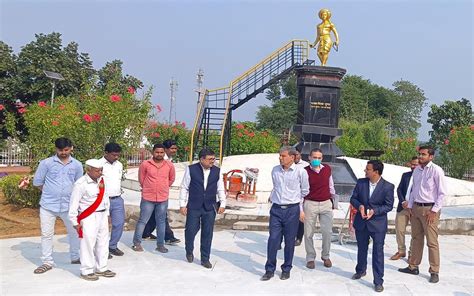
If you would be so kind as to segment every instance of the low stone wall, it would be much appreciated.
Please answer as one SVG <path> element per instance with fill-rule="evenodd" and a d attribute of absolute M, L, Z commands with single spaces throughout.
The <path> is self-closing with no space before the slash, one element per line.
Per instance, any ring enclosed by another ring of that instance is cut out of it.
<path fill-rule="evenodd" d="M 250 230 L 255 231 L 268 231 L 269 216 L 245 215 L 240 215 L 232 213 L 217 215 L 215 226 L 221 229 Z M 440 221 L 439 230 L 441 235 L 474 235 L 474 218 L 454 218 L 452 219 L 443 219 Z M 137 206 L 125 205 L 126 217 L 125 230 L 134 230 L 139 217 L 139 207 Z M 168 217 L 171 228 L 184 228 L 185 224 L 185 217 L 180 214 L 178 210 L 168 210 Z M 333 229 L 334 233 L 338 233 L 344 222 L 344 228 L 347 231 L 347 223 L 344 219 L 336 218 L 333 223 Z M 395 234 L 395 229 L 394 220 L 389 220 L 388 233 Z M 407 233 L 410 233 L 411 229 L 409 225 L 407 228 Z"/>

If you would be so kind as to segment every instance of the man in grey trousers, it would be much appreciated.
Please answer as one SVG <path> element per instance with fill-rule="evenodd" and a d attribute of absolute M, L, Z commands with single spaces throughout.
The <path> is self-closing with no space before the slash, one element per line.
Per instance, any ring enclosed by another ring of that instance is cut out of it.
<path fill-rule="evenodd" d="M 308 174 L 310 190 L 308 195 L 304 199 L 304 237 L 306 253 L 307 268 L 311 269 L 315 269 L 315 263 L 316 253 L 314 248 L 313 235 L 316 229 L 316 223 L 319 219 L 322 236 L 322 249 L 321 258 L 325 267 L 330 268 L 332 263 L 329 257 L 331 241 L 333 221 L 333 199 L 335 195 L 335 189 L 330 165 L 322 164 L 323 155 L 320 149 L 316 148 L 311 151 L 309 156 L 310 166 L 304 167 Z"/>

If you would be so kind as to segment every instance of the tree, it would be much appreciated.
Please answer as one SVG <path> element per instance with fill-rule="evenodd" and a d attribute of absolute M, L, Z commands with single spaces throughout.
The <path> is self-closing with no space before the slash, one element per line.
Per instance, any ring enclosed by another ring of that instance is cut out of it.
<path fill-rule="evenodd" d="M 98 71 L 98 76 L 99 80 L 98 82 L 98 86 L 101 90 L 105 90 L 108 87 L 113 90 L 117 91 L 125 89 L 129 87 L 133 87 L 135 89 L 139 89 L 144 87 L 143 83 L 138 79 L 130 75 L 124 75 L 122 67 L 123 62 L 119 60 L 114 60 L 111 62 L 107 62 L 105 66 Z"/>
<path fill-rule="evenodd" d="M 469 100 L 463 98 L 458 101 L 445 101 L 444 105 L 438 106 L 434 104 L 431 106 L 431 110 L 428 114 L 428 123 L 432 124 L 432 130 L 429 131 L 431 144 L 437 147 L 439 147 L 443 145 L 445 141 L 449 136 L 451 130 L 458 127 L 469 126 L 474 123 L 474 118 L 471 104 Z"/>
<path fill-rule="evenodd" d="M 420 120 L 420 115 L 423 108 L 426 104 L 427 99 L 424 94 L 424 91 L 414 84 L 405 80 L 401 80 L 393 83 L 394 91 L 396 95 L 396 111 L 393 115 L 392 113 L 390 122 L 391 126 L 391 133 L 399 137 L 416 137 L 417 131 L 421 125 Z"/>
<path fill-rule="evenodd" d="M 134 89 L 143 88 L 143 83 L 135 77 L 122 74 L 122 63 L 119 59 L 108 63 L 98 72 L 93 68 L 92 62 L 87 53 L 78 52 L 79 45 L 75 42 L 71 42 L 65 46 L 62 45 L 61 33 L 53 33 L 47 34 L 35 34 L 35 40 L 23 46 L 19 53 L 15 55 L 12 49 L 5 43 L 0 41 L 0 108 L 13 114 L 8 123 L 1 117 L 0 122 L 2 138 L 9 136 L 20 136 L 21 140 L 25 140 L 27 132 L 25 128 L 22 113 L 26 105 L 40 101 L 49 101 L 52 89 L 51 80 L 46 77 L 43 71 L 47 70 L 59 73 L 66 79 L 55 84 L 55 97 L 70 97 L 74 99 L 81 98 L 80 94 L 92 90 L 99 89 L 104 96 L 113 93 L 124 94 L 129 86 Z M 18 135 L 9 133 L 5 126 L 14 124 L 15 130 L 20 131 Z"/>
<path fill-rule="evenodd" d="M 466 126 L 454 128 L 450 131 L 448 137 L 444 142 L 440 150 L 440 162 L 446 170 L 447 174 L 452 177 L 461 179 L 468 172 L 474 168 L 474 125 Z"/>
<path fill-rule="evenodd" d="M 296 76 L 291 74 L 290 76 L 269 87 L 265 97 L 272 102 L 272 106 L 259 106 L 256 117 L 257 121 L 257 128 L 261 130 L 268 129 L 277 134 L 282 134 L 287 129 L 291 128 L 292 125 L 296 123 L 297 109 L 298 93 L 297 95 Z"/>

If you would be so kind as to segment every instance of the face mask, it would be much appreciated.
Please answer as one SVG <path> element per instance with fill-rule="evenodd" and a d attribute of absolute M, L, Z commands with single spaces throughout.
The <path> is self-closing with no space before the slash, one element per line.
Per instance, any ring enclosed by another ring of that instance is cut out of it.
<path fill-rule="evenodd" d="M 316 167 L 320 165 L 321 164 L 321 160 L 317 159 L 313 159 L 312 161 L 311 159 L 311 165 L 312 167 Z"/>

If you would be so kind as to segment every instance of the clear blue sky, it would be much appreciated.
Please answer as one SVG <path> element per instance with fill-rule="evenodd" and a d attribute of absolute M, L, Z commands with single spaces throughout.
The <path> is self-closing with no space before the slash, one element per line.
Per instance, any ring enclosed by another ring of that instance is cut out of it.
<path fill-rule="evenodd" d="M 165 107 L 160 119 L 168 118 L 170 77 L 174 77 L 179 83 L 177 95 L 177 118 L 190 124 L 194 121 L 196 73 L 200 66 L 204 71 L 204 87 L 211 88 L 226 86 L 230 81 L 291 39 L 315 39 L 315 26 L 319 21 L 316 14 L 322 8 L 329 8 L 333 15 L 332 20 L 337 26 L 341 40 L 339 52 L 331 54 L 328 65 L 346 68 L 349 74 L 360 75 L 382 86 L 391 87 L 392 83 L 402 78 L 418 85 L 429 99 L 428 104 L 440 104 L 449 99 L 473 98 L 473 2 L 469 0 L 419 1 L 229 1 L 86 1 L 0 0 L 0 38 L 18 52 L 21 46 L 33 41 L 35 33 L 61 32 L 64 44 L 73 40 L 79 43 L 80 51 L 89 53 L 95 67 L 100 69 L 108 60 L 119 59 L 123 61 L 125 72 L 141 79 L 146 85 L 155 87 L 153 101 Z M 261 95 L 235 111 L 234 120 L 253 120 L 258 106 L 269 102 Z M 426 121 L 427 107 L 423 113 L 420 138 L 426 140 L 431 127 Z M 313 50 L 312 58 L 317 59 Z"/>

